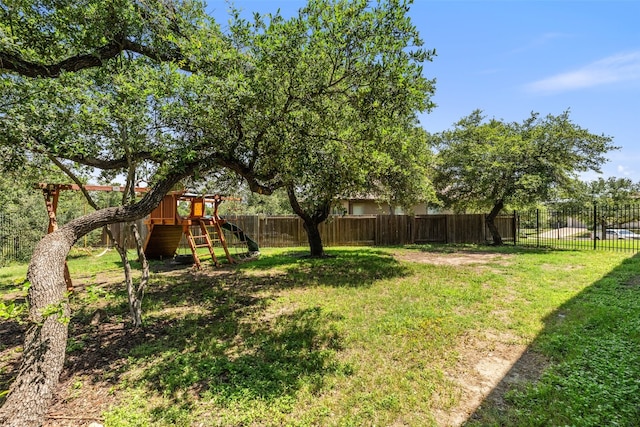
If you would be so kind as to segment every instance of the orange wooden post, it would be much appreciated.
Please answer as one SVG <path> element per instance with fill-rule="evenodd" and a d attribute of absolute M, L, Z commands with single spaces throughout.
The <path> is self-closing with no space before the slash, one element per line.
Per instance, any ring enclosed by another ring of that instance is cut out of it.
<path fill-rule="evenodd" d="M 48 229 L 47 233 L 50 234 L 58 229 L 56 214 L 61 186 L 57 184 L 50 184 L 42 188 L 49 219 Z M 68 292 L 72 292 L 74 290 L 68 267 L 67 261 L 65 259 L 64 270 L 64 278 Z"/>
<path fill-rule="evenodd" d="M 219 217 L 218 210 L 219 206 L 225 199 L 219 195 L 215 195 L 213 201 L 214 199 L 214 207 L 213 220 L 216 231 L 220 240 L 221 245 L 223 248 L 227 259 L 230 264 L 236 263 L 236 260 L 230 255 L 224 234 L 222 229 L 221 224 L 223 220 Z"/>

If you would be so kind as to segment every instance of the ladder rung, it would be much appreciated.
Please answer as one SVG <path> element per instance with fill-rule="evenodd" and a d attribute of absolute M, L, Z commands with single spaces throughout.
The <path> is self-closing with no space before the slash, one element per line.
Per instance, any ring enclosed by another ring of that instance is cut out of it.
<path fill-rule="evenodd" d="M 210 246 L 207 244 L 203 244 L 199 245 L 195 245 L 196 248 L 207 248 Z"/>

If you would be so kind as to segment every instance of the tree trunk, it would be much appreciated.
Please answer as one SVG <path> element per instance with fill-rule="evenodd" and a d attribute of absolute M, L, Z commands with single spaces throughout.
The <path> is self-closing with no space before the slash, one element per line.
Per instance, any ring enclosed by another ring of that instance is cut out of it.
<path fill-rule="evenodd" d="M 497 216 L 503 208 L 504 204 L 502 200 L 498 200 L 489 214 L 486 218 L 486 222 L 493 239 L 493 245 L 498 246 L 503 245 L 503 241 L 498 229 L 495 224 L 495 220 Z"/>
<path fill-rule="evenodd" d="M 125 237 L 122 247 L 118 244 L 114 245 L 120 256 L 123 266 L 125 280 L 132 323 L 134 328 L 141 326 L 141 312 L 136 311 L 136 306 L 141 307 L 140 303 L 136 304 L 135 298 L 135 294 L 133 291 L 134 287 L 132 270 L 126 248 L 127 242 Z"/>
<path fill-rule="evenodd" d="M 130 287 L 128 287 L 128 292 L 130 308 L 133 322 L 133 327 L 136 328 L 142 327 L 142 302 L 149 279 L 149 265 L 143 250 L 143 243 L 136 224 L 134 221 L 131 225 L 131 230 L 135 240 L 138 257 L 138 259 L 141 264 L 141 275 L 140 282 L 137 287 L 133 286 L 133 280 Z"/>
<path fill-rule="evenodd" d="M 111 223 L 136 220 L 143 217 L 153 210 L 175 183 L 187 174 L 174 174 L 168 176 L 135 205 L 108 208 L 93 212 L 76 219 L 43 238 L 36 247 L 29 266 L 27 277 L 30 283 L 28 296 L 30 325 L 27 331 L 20 368 L 6 401 L 0 410 L 0 425 L 7 427 L 22 427 L 41 426 L 51 399 L 54 393 L 63 367 L 68 331 L 67 327 L 70 314 L 66 297 L 66 286 L 64 278 L 64 263 L 69 251 L 75 242 L 90 231 Z"/>
<path fill-rule="evenodd" d="M 329 215 L 331 204 L 331 200 L 325 200 L 318 204 L 313 204 L 313 211 L 309 212 L 305 211 L 299 202 L 296 195 L 293 186 L 287 186 L 287 192 L 290 204 L 293 210 L 303 221 L 303 226 L 307 234 L 310 250 L 310 256 L 313 258 L 320 258 L 325 256 L 321 236 L 319 230 L 319 225 L 327 219 Z"/>
<path fill-rule="evenodd" d="M 126 288 L 129 298 L 129 305 L 132 323 L 134 328 L 141 327 L 141 302 L 136 302 L 135 297 L 132 270 L 126 248 L 127 246 L 126 233 L 122 246 L 114 236 L 109 227 L 105 226 L 104 229 L 107 234 L 113 243 L 114 246 L 120 257 L 123 267 Z"/>
<path fill-rule="evenodd" d="M 64 278 L 64 263 L 68 249 L 74 242 L 61 230 L 45 236 L 39 243 L 34 252 L 27 276 L 31 284 L 28 295 L 30 308 L 29 317 L 30 325 L 26 333 L 21 365 L 18 375 L 12 386 L 6 402 L 0 410 L 0 425 L 7 427 L 40 426 L 44 418 L 48 404 L 53 395 L 59 376 L 62 371 L 67 340 L 69 311 L 66 299 L 66 284 Z"/>
<path fill-rule="evenodd" d="M 319 230 L 319 224 L 312 221 L 307 222 L 307 221 L 303 219 L 303 226 L 307 234 L 309 244 L 310 248 L 310 256 L 313 258 L 320 258 L 324 256 L 323 244 Z"/>
<path fill-rule="evenodd" d="M 126 234 L 121 246 L 116 240 L 112 238 L 115 247 L 120 256 L 123 266 L 126 287 L 132 324 L 133 328 L 138 328 L 142 326 L 142 301 L 137 296 L 136 288 L 134 283 L 131 265 L 128 257 L 127 248 L 128 244 Z M 135 226 L 135 223 L 132 223 L 132 230 Z"/>

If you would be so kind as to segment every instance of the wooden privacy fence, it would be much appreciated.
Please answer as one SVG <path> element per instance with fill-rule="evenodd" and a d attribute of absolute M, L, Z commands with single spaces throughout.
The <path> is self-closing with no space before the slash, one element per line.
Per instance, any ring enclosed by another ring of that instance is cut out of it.
<path fill-rule="evenodd" d="M 420 215 L 416 216 L 396 215 L 361 216 L 331 216 L 320 228 L 324 246 L 374 246 L 434 243 L 483 243 L 490 240 L 490 234 L 486 228 L 485 215 L 480 214 L 470 215 Z M 272 247 L 307 246 L 308 242 L 302 221 L 297 216 L 250 216 L 226 216 L 228 221 L 237 225 L 261 247 Z M 28 235 L 22 227 L 5 215 L 0 215 L 0 266 L 11 261 L 23 261 L 29 259 L 36 243 L 44 235 L 44 230 L 40 231 L 34 236 Z M 513 214 L 498 217 L 497 224 L 505 242 L 513 241 L 515 223 Z M 135 248 L 135 243 L 126 224 L 110 224 L 115 238 L 122 244 L 126 234 L 129 248 Z M 97 239 L 85 237 L 76 244 L 87 246 L 99 244 L 109 247 L 113 244 L 104 232 L 96 229 Z M 148 232 L 143 220 L 138 220 L 138 226 L 143 242 Z"/>
<path fill-rule="evenodd" d="M 377 246 L 434 243 L 484 243 L 491 240 L 484 214 L 466 214 L 462 215 L 378 215 L 332 216 L 319 227 L 325 246 Z M 295 216 L 226 216 L 225 219 L 241 228 L 262 247 L 306 246 L 308 243 L 302 220 Z M 502 215 L 497 218 L 496 223 L 505 241 L 514 241 L 515 225 L 514 215 Z"/>

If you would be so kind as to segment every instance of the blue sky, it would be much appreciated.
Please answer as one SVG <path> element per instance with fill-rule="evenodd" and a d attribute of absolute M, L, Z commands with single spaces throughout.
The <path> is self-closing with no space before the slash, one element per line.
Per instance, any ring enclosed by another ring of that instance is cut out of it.
<path fill-rule="evenodd" d="M 533 111 L 542 115 L 559 114 L 568 109 L 573 122 L 593 133 L 611 136 L 620 150 L 609 153 L 609 162 L 602 167 L 604 177 L 626 177 L 640 182 L 640 1 L 454 1 L 415 0 L 409 13 L 428 49 L 436 48 L 437 54 L 432 63 L 425 64 L 424 75 L 436 79 L 435 110 L 420 117 L 425 130 L 436 132 L 451 128 L 454 123 L 477 108 L 483 110 L 485 115 L 508 121 L 522 121 Z M 234 4 L 247 12 L 274 12 L 278 7 L 285 16 L 292 15 L 307 2 L 303 0 L 262 1 L 258 0 L 235 0 Z M 222 25 L 225 21 L 227 5 L 221 1 L 210 1 L 208 8 Z M 588 181 L 600 175 L 587 174 L 582 177 Z"/>

